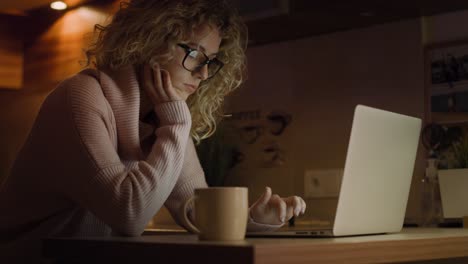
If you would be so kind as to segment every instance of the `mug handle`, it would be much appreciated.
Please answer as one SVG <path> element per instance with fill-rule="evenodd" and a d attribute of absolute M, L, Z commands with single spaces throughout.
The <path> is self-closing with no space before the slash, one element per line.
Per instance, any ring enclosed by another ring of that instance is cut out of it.
<path fill-rule="evenodd" d="M 182 219 L 185 225 L 189 231 L 196 234 L 200 234 L 200 230 L 193 224 L 187 215 L 187 213 L 188 205 L 198 198 L 198 197 L 194 195 L 186 201 L 182 207 Z"/>

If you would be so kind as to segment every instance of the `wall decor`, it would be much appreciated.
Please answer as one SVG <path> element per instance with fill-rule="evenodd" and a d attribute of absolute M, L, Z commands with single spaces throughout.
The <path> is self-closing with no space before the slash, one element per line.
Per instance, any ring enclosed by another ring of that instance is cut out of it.
<path fill-rule="evenodd" d="M 440 113 L 443 112 L 468 112 L 468 40 L 461 40 L 444 43 L 430 45 L 425 48 L 425 57 L 426 91 L 428 98 L 428 111 Z"/>

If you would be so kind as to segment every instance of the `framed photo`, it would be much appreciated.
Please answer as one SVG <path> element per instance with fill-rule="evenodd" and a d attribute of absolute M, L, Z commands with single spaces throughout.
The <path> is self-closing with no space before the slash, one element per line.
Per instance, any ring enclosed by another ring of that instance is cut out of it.
<path fill-rule="evenodd" d="M 431 45 L 425 48 L 425 80 L 427 104 L 426 110 L 430 116 L 433 113 L 460 112 L 468 112 L 468 39 L 439 44 Z"/>

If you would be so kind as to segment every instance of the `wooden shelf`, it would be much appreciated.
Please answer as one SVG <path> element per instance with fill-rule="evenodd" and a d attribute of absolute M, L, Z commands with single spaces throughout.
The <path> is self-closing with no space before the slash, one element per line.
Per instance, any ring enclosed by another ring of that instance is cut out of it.
<path fill-rule="evenodd" d="M 432 122 L 439 124 L 446 125 L 453 125 L 468 124 L 468 112 L 432 112 L 431 115 Z"/>

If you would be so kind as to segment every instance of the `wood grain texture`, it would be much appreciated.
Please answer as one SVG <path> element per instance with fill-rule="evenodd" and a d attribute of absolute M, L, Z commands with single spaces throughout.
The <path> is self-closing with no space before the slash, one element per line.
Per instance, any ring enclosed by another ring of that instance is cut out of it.
<path fill-rule="evenodd" d="M 17 16 L 5 15 L 0 15 L 0 84 L 0 88 L 15 89 L 21 89 L 23 82 L 23 53 L 24 41 L 22 37 L 18 32 L 22 30 L 22 22 L 25 18 Z"/>
<path fill-rule="evenodd" d="M 153 261 L 159 263 L 164 263 L 168 260 L 172 263 L 246 263 L 267 264 L 284 263 L 292 264 L 313 263 L 406 263 L 410 262 L 423 263 L 465 263 L 468 259 L 468 229 L 430 229 L 414 228 L 405 230 L 401 233 L 394 234 L 331 238 L 249 238 L 244 241 L 232 242 L 216 242 L 198 241 L 195 235 L 170 233 L 166 235 L 162 232 L 144 236 L 130 238 L 122 237 L 100 238 L 57 238 L 45 240 L 44 247 L 45 256 L 52 259 L 58 259 L 66 261 L 75 260 L 79 263 L 98 263 L 99 259 L 118 264 L 124 255 L 126 260 Z"/>
<path fill-rule="evenodd" d="M 416 231 L 402 234 L 398 234 L 378 236 L 366 236 L 350 238 L 343 238 L 333 239 L 333 243 L 307 243 L 284 245 L 272 243 L 256 246 L 256 255 L 257 263 L 285 263 L 285 256 L 287 256 L 287 263 L 308 263 L 312 260 L 317 263 L 392 263 L 416 261 L 426 261 L 436 259 L 446 259 L 453 258 L 468 257 L 468 237 L 464 236 L 462 237 L 438 235 L 437 232 L 431 233 L 421 234 Z M 459 233 L 468 234 L 465 230 Z M 322 242 L 329 242 L 325 240 Z"/>
<path fill-rule="evenodd" d="M 0 139 L 0 145 L 2 149 L 0 153 L 0 184 L 7 177 L 16 155 L 23 144 L 35 119 L 41 104 L 48 94 L 56 87 L 59 82 L 82 69 L 83 67 L 80 63 L 84 58 L 82 49 L 87 45 L 85 34 L 92 32 L 96 23 L 103 23 L 116 7 L 110 4 L 89 5 L 74 9 L 64 13 L 55 13 L 51 10 L 39 10 L 22 19 L 22 24 L 17 23 L 18 16 L 0 15 L 0 49 L 2 40 L 6 41 L 9 47 L 18 50 L 19 45 L 12 43 L 9 39 L 20 39 L 24 40 L 23 58 L 24 62 L 22 84 L 17 84 L 21 89 L 14 90 L 10 89 L 0 89 Z M 5 76 L 12 76 L 8 73 L 0 75 L 0 82 L 6 82 Z M 0 63 L 0 72 L 5 69 L 12 70 Z M 0 50 L 0 59 L 3 63 L 2 51 Z"/>

